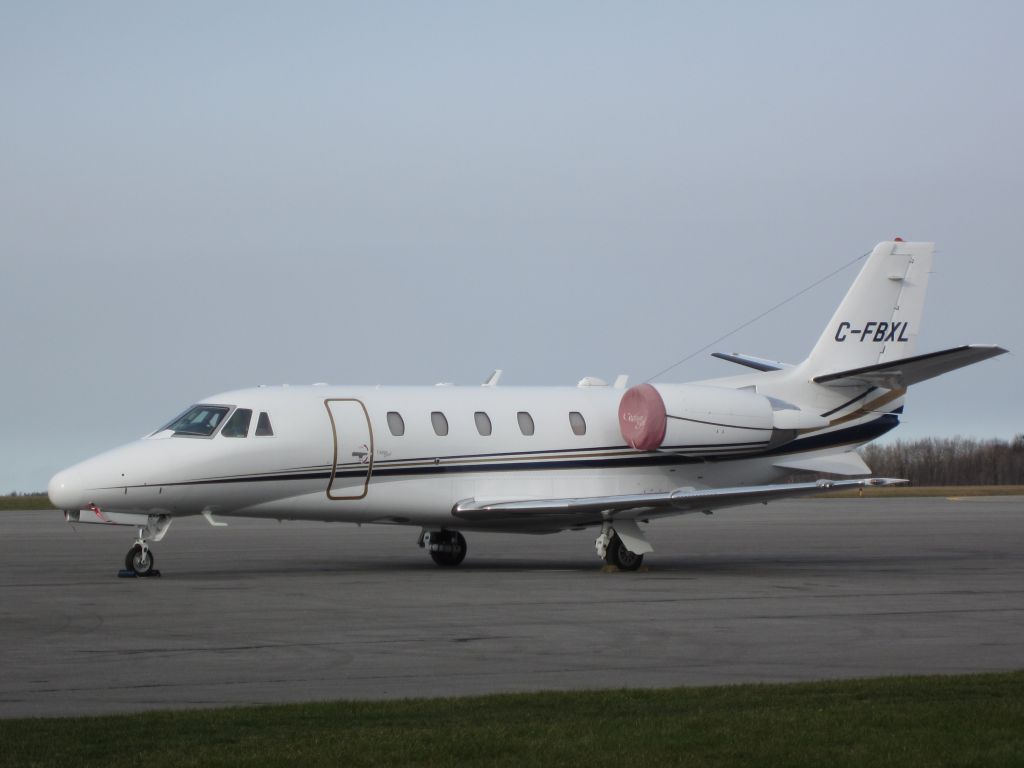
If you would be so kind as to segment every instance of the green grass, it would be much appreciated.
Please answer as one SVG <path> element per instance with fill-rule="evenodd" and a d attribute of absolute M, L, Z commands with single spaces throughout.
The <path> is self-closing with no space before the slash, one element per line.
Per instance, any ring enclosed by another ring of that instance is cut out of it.
<path fill-rule="evenodd" d="M 45 493 L 12 496 L 6 495 L 0 497 L 0 511 L 5 510 L 27 510 L 54 509 L 48 497 Z"/>
<path fill-rule="evenodd" d="M 783 685 L 757 685 L 659 690 L 504 695 L 473 698 L 333 703 L 153 713 L 99 718 L 0 720 L 0 766 L 222 766 L 243 764 L 321 766 L 511 766 L 562 765 L 607 766 L 717 765 L 854 766 L 1024 765 L 1024 672 L 1002 674 L 882 679 Z"/>

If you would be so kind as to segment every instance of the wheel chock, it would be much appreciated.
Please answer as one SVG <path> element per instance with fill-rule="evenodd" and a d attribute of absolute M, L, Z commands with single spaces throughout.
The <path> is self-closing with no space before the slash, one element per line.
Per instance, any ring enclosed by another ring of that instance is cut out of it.
<path fill-rule="evenodd" d="M 118 578 L 141 578 L 160 577 L 161 575 L 160 571 L 155 569 L 146 574 L 139 574 L 130 569 L 120 569 L 117 574 Z"/>
<path fill-rule="evenodd" d="M 602 573 L 623 573 L 628 572 L 622 570 L 616 566 L 611 564 L 606 564 L 600 568 Z M 642 565 L 633 572 L 638 573 L 646 573 L 650 571 L 650 566 Z"/>

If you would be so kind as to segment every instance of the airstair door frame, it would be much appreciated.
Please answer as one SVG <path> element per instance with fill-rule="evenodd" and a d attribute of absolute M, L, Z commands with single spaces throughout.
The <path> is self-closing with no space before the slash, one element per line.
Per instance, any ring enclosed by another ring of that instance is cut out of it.
<path fill-rule="evenodd" d="M 366 497 L 373 468 L 374 447 L 373 434 L 368 412 L 363 402 L 355 398 L 329 398 L 324 401 L 331 424 L 333 439 L 333 450 L 332 469 L 326 492 L 330 500 L 358 500 Z"/>

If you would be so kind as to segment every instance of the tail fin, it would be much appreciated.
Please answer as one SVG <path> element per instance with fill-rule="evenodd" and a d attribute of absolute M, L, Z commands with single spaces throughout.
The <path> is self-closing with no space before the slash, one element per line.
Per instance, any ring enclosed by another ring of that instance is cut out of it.
<path fill-rule="evenodd" d="M 833 372 L 870 366 L 912 356 L 919 330 L 934 247 L 933 243 L 895 241 L 878 243 L 802 367 L 809 375 L 817 377 Z"/>

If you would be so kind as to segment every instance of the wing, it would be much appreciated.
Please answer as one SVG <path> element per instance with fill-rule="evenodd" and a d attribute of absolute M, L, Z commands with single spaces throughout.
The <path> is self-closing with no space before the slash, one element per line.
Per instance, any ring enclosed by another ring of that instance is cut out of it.
<path fill-rule="evenodd" d="M 661 493 L 557 499 L 497 500 L 491 501 L 470 499 L 457 503 L 451 512 L 454 516 L 469 523 L 528 530 L 546 531 L 599 524 L 608 519 L 633 520 L 700 512 L 710 512 L 716 509 L 755 503 L 764 503 L 776 499 L 813 495 L 848 487 L 898 485 L 908 481 L 899 479 L 873 478 L 866 479 L 796 483 L 696 490 L 687 487 Z"/>

